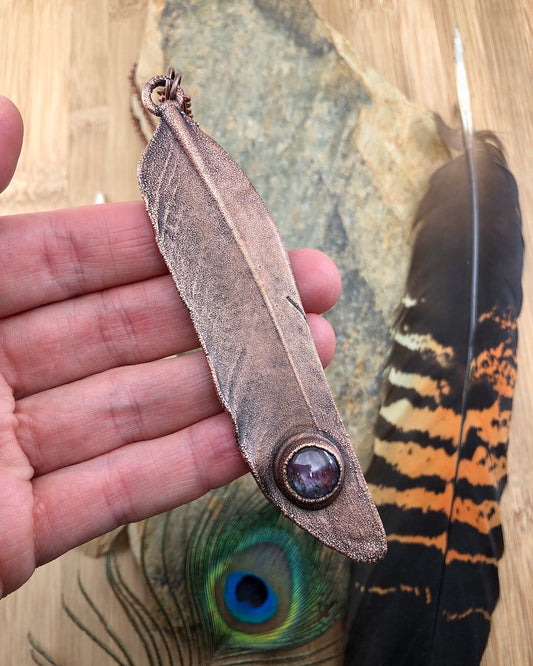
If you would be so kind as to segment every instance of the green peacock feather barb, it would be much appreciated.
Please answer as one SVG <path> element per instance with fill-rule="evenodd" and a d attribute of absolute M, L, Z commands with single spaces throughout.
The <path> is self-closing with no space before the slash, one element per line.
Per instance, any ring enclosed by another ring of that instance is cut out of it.
<path fill-rule="evenodd" d="M 213 491 L 198 501 L 130 527 L 130 538 L 145 580 L 146 598 L 134 593 L 121 572 L 116 541 L 105 557 L 107 580 L 137 639 L 135 652 L 130 648 L 127 636 L 119 636 L 80 580 L 78 584 L 81 597 L 90 610 L 92 622 L 81 621 L 81 612 L 62 602 L 68 618 L 97 645 L 112 663 L 130 666 L 186 666 L 214 664 L 329 664 L 343 653 L 343 629 L 340 621 L 345 616 L 348 590 L 348 559 L 325 547 L 297 527 L 266 501 L 249 478 L 243 478 L 224 488 Z M 44 664 L 58 664 L 34 639 L 30 638 L 34 661 Z M 330 638 L 330 630 L 337 627 L 336 635 Z M 327 634 L 324 641 L 312 642 Z"/>

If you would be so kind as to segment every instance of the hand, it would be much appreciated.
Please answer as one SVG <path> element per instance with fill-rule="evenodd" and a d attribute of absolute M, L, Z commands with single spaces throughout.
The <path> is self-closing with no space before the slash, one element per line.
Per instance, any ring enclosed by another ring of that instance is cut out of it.
<path fill-rule="evenodd" d="M 22 585 L 39 565 L 92 538 L 125 523 L 146 518 L 192 500 L 248 471 L 234 439 L 233 425 L 219 404 L 203 353 L 197 352 L 176 358 L 164 357 L 199 347 L 188 313 L 179 299 L 155 244 L 152 228 L 141 201 L 0 218 L 0 597 Z M 335 341 L 331 326 L 317 314 L 333 306 L 340 292 L 340 278 L 332 261 L 315 250 L 298 250 L 290 253 L 292 265 L 321 361 L 326 365 L 333 356 Z M 6 187 L 14 171 L 22 142 L 22 122 L 18 111 L 7 99 L 0 97 L 0 190 Z"/>

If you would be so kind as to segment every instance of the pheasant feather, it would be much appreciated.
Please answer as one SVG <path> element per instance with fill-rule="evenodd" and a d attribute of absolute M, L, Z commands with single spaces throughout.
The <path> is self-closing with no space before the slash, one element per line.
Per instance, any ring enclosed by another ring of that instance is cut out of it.
<path fill-rule="evenodd" d="M 366 477 L 388 536 L 388 553 L 382 564 L 353 566 L 349 640 L 346 656 L 346 664 L 472 665 L 480 662 L 488 637 L 491 616 L 499 595 L 497 565 L 504 549 L 498 504 L 506 482 L 506 455 L 516 371 L 517 323 L 522 301 L 521 282 L 523 247 L 516 182 L 507 167 L 499 141 L 491 133 L 472 133 L 467 112 L 464 127 L 465 152 L 443 166 L 432 177 L 428 191 L 416 214 L 413 254 L 405 294 L 397 320 L 381 408 L 376 427 L 375 455 Z"/>

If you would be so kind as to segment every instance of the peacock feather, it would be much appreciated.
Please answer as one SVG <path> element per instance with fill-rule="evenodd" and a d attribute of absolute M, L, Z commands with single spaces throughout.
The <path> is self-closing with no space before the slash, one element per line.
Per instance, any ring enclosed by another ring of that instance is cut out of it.
<path fill-rule="evenodd" d="M 105 638 L 65 602 L 64 609 L 70 619 L 116 663 L 131 666 L 146 664 L 164 666 L 217 664 L 315 664 L 330 663 L 343 652 L 342 620 L 345 615 L 347 600 L 348 560 L 322 545 L 287 519 L 264 498 L 248 477 L 210 493 L 198 501 L 130 527 L 130 542 L 143 574 L 146 591 L 145 600 L 133 591 L 121 572 L 116 542 L 106 555 L 107 580 L 139 640 L 136 654 L 128 648 L 128 638 L 117 634 L 80 581 L 80 596 L 91 609 L 94 624 L 104 628 Z M 58 664 L 35 641 L 31 639 L 34 660 L 38 663 Z M 325 639 L 313 645 L 314 640 L 326 634 Z M 336 626 L 337 630 L 331 640 L 329 631 Z"/>

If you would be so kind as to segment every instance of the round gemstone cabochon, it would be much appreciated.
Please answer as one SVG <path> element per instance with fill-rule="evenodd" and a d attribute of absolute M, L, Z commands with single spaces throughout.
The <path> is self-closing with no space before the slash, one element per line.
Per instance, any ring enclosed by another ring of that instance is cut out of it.
<path fill-rule="evenodd" d="M 340 476 L 339 464 L 333 455 L 324 449 L 312 445 L 298 449 L 287 462 L 286 471 L 287 480 L 291 487 L 300 497 L 311 500 L 323 498 L 335 490 L 339 482 Z"/>

